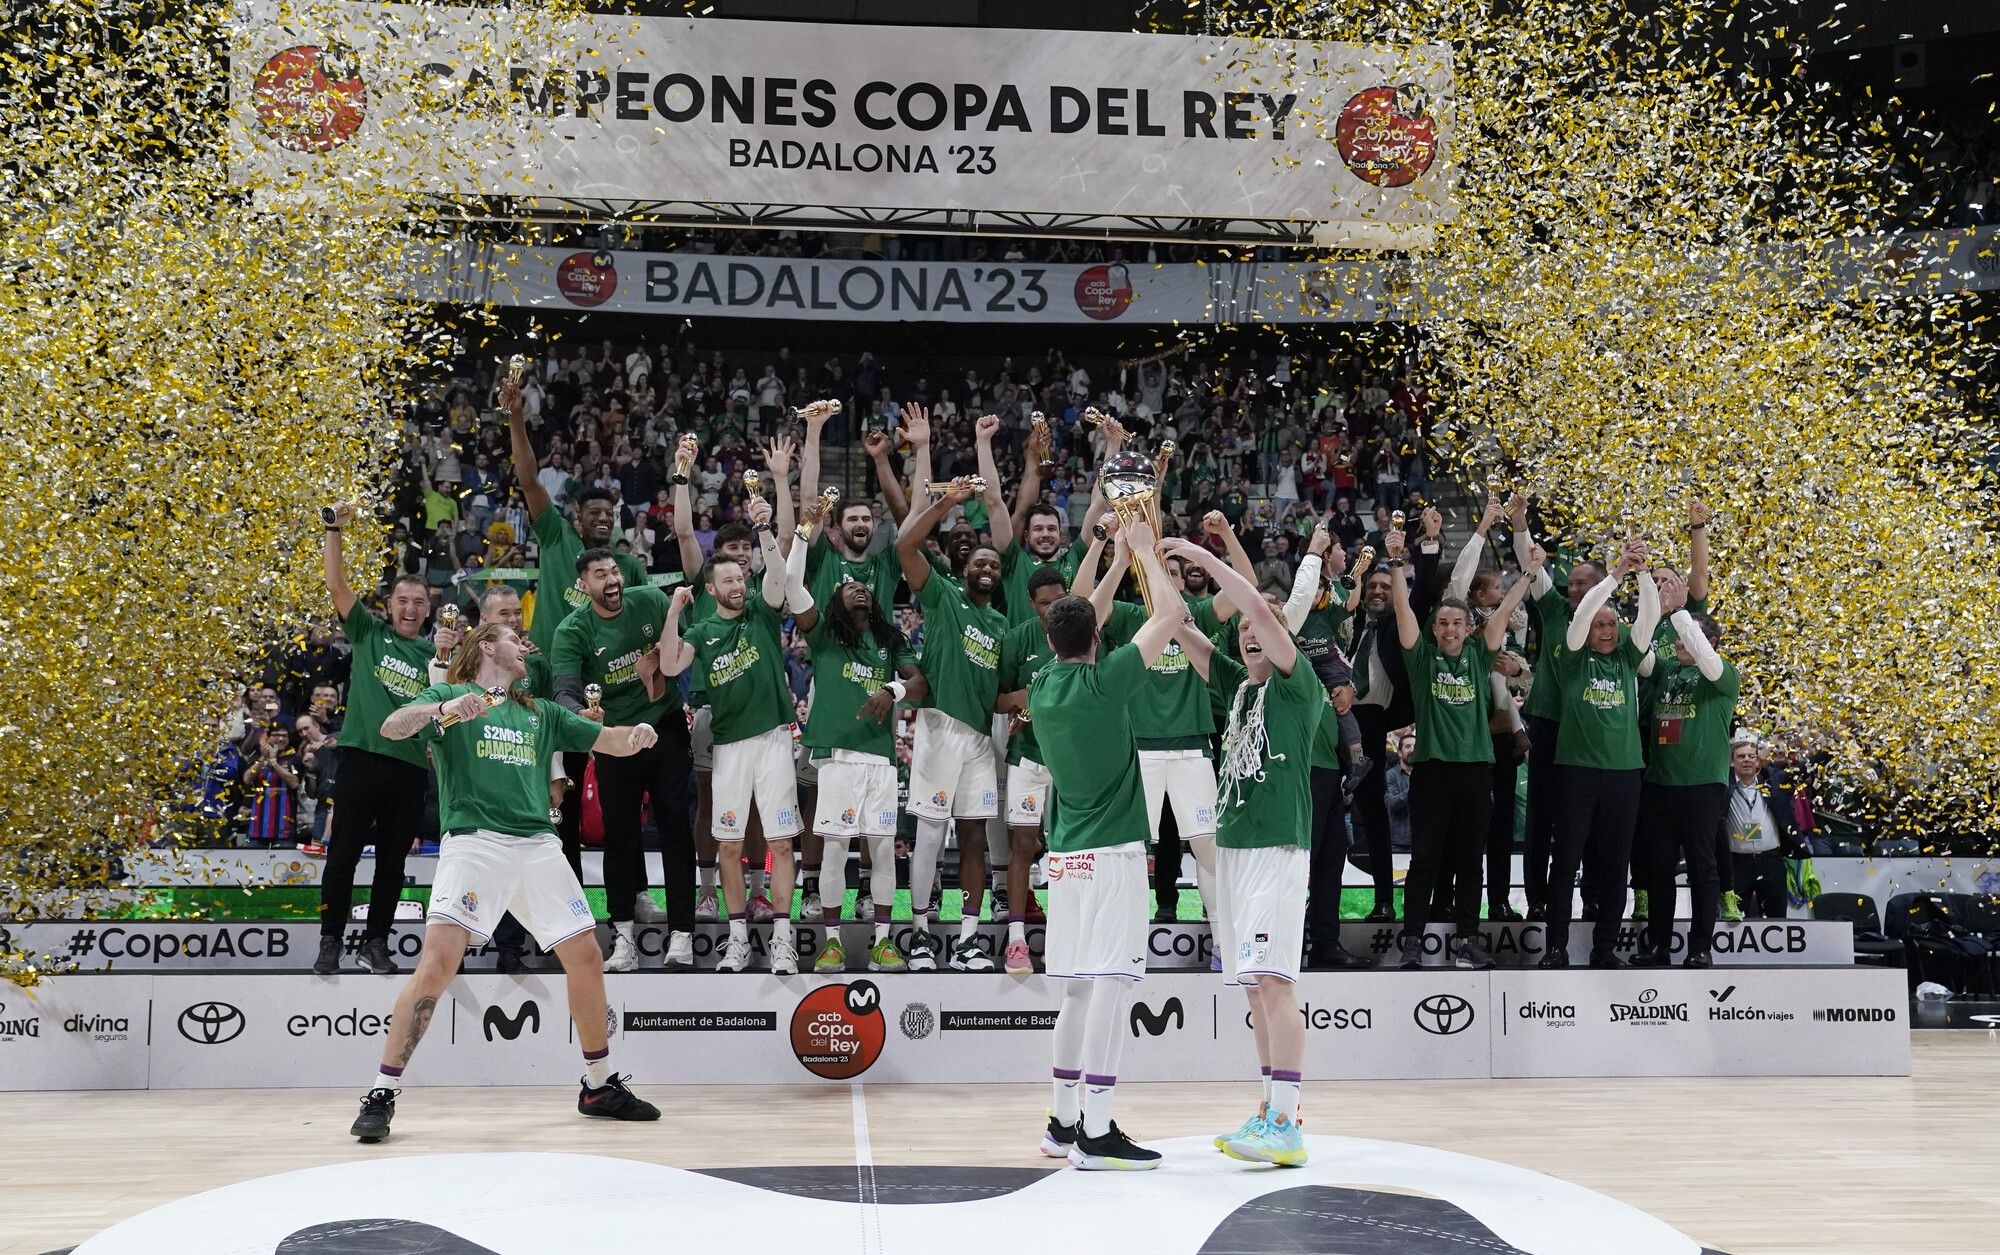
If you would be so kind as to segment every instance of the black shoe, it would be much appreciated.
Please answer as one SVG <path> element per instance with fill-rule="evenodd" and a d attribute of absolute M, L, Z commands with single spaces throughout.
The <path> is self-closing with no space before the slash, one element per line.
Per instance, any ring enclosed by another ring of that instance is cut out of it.
<path fill-rule="evenodd" d="M 338 936 L 329 937 L 322 936 L 319 943 L 318 955 L 312 969 L 315 975 L 332 975 L 339 971 L 344 939 Z"/>
<path fill-rule="evenodd" d="M 1313 947 L 1307 966 L 1308 970 L 1347 970 L 1370 969 L 1376 966 L 1373 960 L 1347 950 L 1337 942 L 1327 945 Z"/>
<path fill-rule="evenodd" d="M 1636 952 L 1629 962 L 1629 966 L 1635 968 L 1662 968 L 1671 966 L 1671 958 L 1666 949 L 1646 949 Z"/>
<path fill-rule="evenodd" d="M 1566 947 L 1556 947 L 1550 946 L 1537 964 L 1538 968 L 1553 969 L 1565 969 L 1571 967 L 1571 963 Z"/>
<path fill-rule="evenodd" d="M 994 919 L 1001 920 L 1011 911 L 1007 890 L 1002 886 L 997 884 L 990 890 L 992 902 L 992 914 Z M 1005 869 L 1001 869 L 1001 875 L 1004 879 Z"/>
<path fill-rule="evenodd" d="M 1351 804 L 1354 796 L 1360 785 L 1374 766 L 1373 760 L 1364 758 L 1359 763 L 1350 765 L 1345 775 L 1341 786 L 1344 804 Z"/>
<path fill-rule="evenodd" d="M 504 974 L 518 974 L 526 971 L 527 967 L 521 951 L 510 948 L 502 948 L 497 951 L 496 970 Z"/>
<path fill-rule="evenodd" d="M 1399 968 L 1406 970 L 1420 969 L 1423 965 L 1423 937 L 1418 934 L 1403 934 L 1398 937 Z"/>
<path fill-rule="evenodd" d="M 583 1115 L 626 1121 L 651 1121 L 660 1119 L 660 1112 L 656 1107 L 635 1095 L 626 1087 L 625 1078 L 613 1074 L 602 1088 L 592 1089 L 586 1081 L 582 1083 L 577 1108 Z"/>
<path fill-rule="evenodd" d="M 1395 922 L 1396 916 L 1393 905 L 1379 903 L 1365 918 L 1366 922 L 1374 923 Z"/>
<path fill-rule="evenodd" d="M 1593 951 L 1590 957 L 1589 968 L 1600 970 L 1621 970 L 1632 966 L 1614 952 L 1608 951 Z"/>
<path fill-rule="evenodd" d="M 1456 968 L 1466 970 L 1489 970 L 1496 966 L 1484 935 L 1476 932 L 1458 936 L 1453 939 L 1451 950 L 1453 963 Z"/>
<path fill-rule="evenodd" d="M 1040 1154 L 1050 1158 L 1065 1159 L 1081 1135 L 1081 1121 L 1071 1125 L 1063 1125 L 1051 1112 L 1040 1147 Z"/>
<path fill-rule="evenodd" d="M 1593 922 L 1596 918 L 1596 912 L 1595 907 L 1586 903 L 1581 909 L 1577 917 L 1580 920 L 1586 922 Z"/>
<path fill-rule="evenodd" d="M 1080 1132 L 1068 1155 L 1070 1163 L 1078 1169 L 1124 1171 L 1155 1169 L 1162 1157 L 1159 1152 L 1142 1147 L 1131 1141 L 1113 1121 L 1106 1135 L 1094 1138 Z"/>
<path fill-rule="evenodd" d="M 360 1101 L 360 1111 L 350 1129 L 351 1135 L 368 1144 L 380 1142 L 389 1134 L 391 1121 L 395 1112 L 397 1091 L 378 1087 L 370 1090 Z"/>
<path fill-rule="evenodd" d="M 364 939 L 358 961 L 362 970 L 376 974 L 395 974 L 401 970 L 390 955 L 386 939 L 381 937 Z"/>
<path fill-rule="evenodd" d="M 1158 907 L 1155 912 L 1151 922 L 1156 925 L 1169 925 L 1177 922 L 1177 912 L 1175 908 L 1165 907 Z"/>
<path fill-rule="evenodd" d="M 1532 922 L 1545 922 L 1547 918 L 1547 907 L 1544 903 L 1530 902 L 1526 916 L 1526 920 Z"/>
<path fill-rule="evenodd" d="M 1683 961 L 1682 966 L 1686 968 L 1698 968 L 1705 969 L 1713 966 L 1711 955 L 1708 951 L 1691 951 Z"/>
<path fill-rule="evenodd" d="M 1524 919 L 1523 915 L 1512 908 L 1511 904 L 1501 903 L 1492 906 L 1489 911 L 1489 919 L 1498 922 L 1519 922 Z"/>

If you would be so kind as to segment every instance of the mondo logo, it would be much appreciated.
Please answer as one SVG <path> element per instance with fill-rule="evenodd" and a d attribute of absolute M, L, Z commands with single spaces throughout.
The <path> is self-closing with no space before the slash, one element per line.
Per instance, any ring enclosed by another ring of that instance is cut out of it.
<path fill-rule="evenodd" d="M 1450 994 L 1433 994 L 1421 1000 L 1413 1010 L 1413 1019 L 1420 1029 L 1434 1035 L 1455 1035 L 1471 1027 L 1476 1018 L 1475 1009 L 1469 1001 L 1462 997 Z"/>
<path fill-rule="evenodd" d="M 886 1024 L 878 988 L 869 981 L 824 986 L 809 993 L 794 1012 L 790 1027 L 791 1046 L 802 1065 L 814 1075 L 831 1080 L 848 1080 L 865 1072 L 879 1057 L 885 1041 Z"/>
<path fill-rule="evenodd" d="M 1431 112 L 1427 92 L 1416 83 L 1397 86 L 1385 85 L 1363 91 L 1350 98 L 1340 112 L 1335 129 L 1336 146 L 1345 165 L 1359 179 L 1377 187 L 1403 187 L 1425 174 L 1435 159 L 1438 146 L 1438 124 Z"/>
<path fill-rule="evenodd" d="M 593 252 L 578 252 L 563 259 L 557 266 L 556 285 L 565 298 L 575 305 L 589 307 L 601 305 L 616 292 L 618 280 L 614 255 L 607 250 Z"/>
<path fill-rule="evenodd" d="M 1128 309 L 1136 296 L 1130 281 L 1128 268 L 1122 264 L 1092 266 L 1084 270 L 1077 278 L 1074 289 L 1075 300 L 1080 311 L 1094 320 L 1105 321 L 1116 319 Z"/>
<path fill-rule="evenodd" d="M 254 110 L 261 126 L 277 145 L 294 151 L 319 153 L 332 149 L 352 137 L 365 117 L 367 100 L 355 53 L 340 44 L 304 45 L 290 47 L 270 57 L 256 73 L 252 87 Z"/>
<path fill-rule="evenodd" d="M 899 1027 L 904 1036 L 910 1040 L 924 1040 L 936 1029 L 936 1015 L 926 1003 L 910 1003 L 903 1008 L 899 1020 Z"/>
<path fill-rule="evenodd" d="M 181 1012 L 177 1021 L 177 1029 L 183 1038 L 195 1044 L 212 1045 L 224 1044 L 239 1037 L 246 1027 L 246 1018 L 240 1009 L 230 1004 L 217 1001 L 207 1001 L 192 1005 Z"/>

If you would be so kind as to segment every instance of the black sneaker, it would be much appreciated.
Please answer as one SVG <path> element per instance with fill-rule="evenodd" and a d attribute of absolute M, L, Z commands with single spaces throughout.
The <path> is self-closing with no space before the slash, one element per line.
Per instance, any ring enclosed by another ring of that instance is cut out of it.
<path fill-rule="evenodd" d="M 1640 968 L 1668 967 L 1672 964 L 1668 951 L 1663 949 L 1648 949 L 1637 951 L 1629 962 L 1629 967 Z"/>
<path fill-rule="evenodd" d="M 1525 918 L 1528 922 L 1545 922 L 1547 918 L 1547 905 L 1537 902 L 1530 902 Z"/>
<path fill-rule="evenodd" d="M 1712 967 L 1712 958 L 1709 951 L 1691 951 L 1683 961 L 1682 966 L 1686 968 L 1699 968 L 1704 969 Z"/>
<path fill-rule="evenodd" d="M 1169 925 L 1177 922 L 1177 912 L 1176 908 L 1162 906 L 1157 908 L 1152 918 L 1152 924 L 1157 925 Z"/>
<path fill-rule="evenodd" d="M 1472 933 L 1454 937 L 1452 945 L 1452 955 L 1454 966 L 1459 969 L 1470 970 L 1491 970 L 1495 965 L 1485 937 L 1479 933 Z"/>
<path fill-rule="evenodd" d="M 1559 947 L 1551 945 L 1545 952 L 1537 967 L 1546 969 L 1569 968 L 1571 963 L 1566 946 Z"/>
<path fill-rule="evenodd" d="M 1046 1157 L 1061 1159 L 1066 1158 L 1081 1134 L 1081 1120 L 1072 1125 L 1062 1125 L 1051 1112 L 1040 1146 L 1040 1153 Z"/>
<path fill-rule="evenodd" d="M 319 943 L 318 955 L 312 969 L 315 975 L 331 975 L 339 972 L 343 943 L 343 939 L 338 936 L 329 937 L 322 936 Z"/>
<path fill-rule="evenodd" d="M 1397 919 L 1393 906 L 1388 904 L 1378 904 L 1365 918 L 1365 922 L 1376 923 L 1393 922 Z"/>
<path fill-rule="evenodd" d="M 386 939 L 381 937 L 372 937 L 364 940 L 358 959 L 358 963 L 362 970 L 376 974 L 395 974 L 401 970 L 390 955 Z"/>
<path fill-rule="evenodd" d="M 1113 1121 L 1106 1135 L 1094 1138 L 1082 1133 L 1079 1125 L 1075 1144 L 1068 1151 L 1068 1160 L 1073 1167 L 1083 1170 L 1133 1171 L 1155 1169 L 1162 1157 L 1158 1152 L 1142 1147 L 1131 1141 Z"/>
<path fill-rule="evenodd" d="M 1337 942 L 1328 945 L 1312 947 L 1306 966 L 1308 970 L 1351 970 L 1372 968 L 1377 966 L 1372 959 L 1347 950 Z"/>
<path fill-rule="evenodd" d="M 511 948 L 501 948 L 497 950 L 496 971 L 505 974 L 518 974 L 527 970 L 522 951 Z"/>
<path fill-rule="evenodd" d="M 360 1101 L 360 1111 L 350 1129 L 351 1135 L 368 1144 L 380 1142 L 389 1134 L 391 1121 L 395 1112 L 396 1098 L 399 1091 L 378 1087 L 370 1090 Z"/>
<path fill-rule="evenodd" d="M 652 1121 L 660 1119 L 660 1112 L 656 1107 L 633 1094 L 626 1086 L 624 1077 L 612 1075 L 604 1087 L 592 1089 L 586 1081 L 582 1082 L 577 1109 L 583 1115 L 626 1121 Z"/>
<path fill-rule="evenodd" d="M 937 938 L 926 931 L 912 932 L 905 955 L 910 971 L 933 972 L 938 970 L 937 956 L 940 948 Z"/>
<path fill-rule="evenodd" d="M 1614 952 L 1608 951 L 1593 951 L 1590 957 L 1589 968 L 1600 970 L 1621 970 L 1631 966 Z"/>
<path fill-rule="evenodd" d="M 1406 970 L 1414 970 L 1423 967 L 1423 938 L 1416 934 L 1403 934 L 1398 937 L 1399 968 Z"/>

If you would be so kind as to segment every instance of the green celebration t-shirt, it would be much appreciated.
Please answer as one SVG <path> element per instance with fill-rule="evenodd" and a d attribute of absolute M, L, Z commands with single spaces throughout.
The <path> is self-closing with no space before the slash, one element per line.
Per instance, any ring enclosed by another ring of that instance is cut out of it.
<path fill-rule="evenodd" d="M 1341 717 L 1333 706 L 1329 696 L 1320 714 L 1318 727 L 1313 742 L 1311 766 L 1316 769 L 1340 771 L 1342 767 L 1339 756 L 1342 744 Z"/>
<path fill-rule="evenodd" d="M 1655 784 L 1678 786 L 1728 783 L 1731 768 L 1730 725 L 1740 689 L 1740 674 L 1733 664 L 1724 659 L 1721 678 L 1709 682 L 1696 666 L 1680 664 L 1673 656 L 1655 657 L 1655 669 L 1647 684 L 1649 751 L 1645 778 Z"/>
<path fill-rule="evenodd" d="M 1002 641 L 999 669 L 999 692 L 1006 693 L 1029 689 L 1034 678 L 1055 661 L 1053 651 L 1048 642 L 1045 628 L 1038 615 L 1034 620 L 1009 627 Z M 1007 763 L 1014 766 L 1024 759 L 1037 763 L 1044 762 L 1032 717 L 1028 722 L 1019 724 L 1007 741 Z"/>
<path fill-rule="evenodd" d="M 438 780 L 440 830 L 447 834 L 478 829 L 525 838 L 553 832 L 549 814 L 549 786 L 552 756 L 559 751 L 582 752 L 590 750 L 602 728 L 548 699 L 534 699 L 531 708 L 511 698 L 490 709 L 484 716 L 439 731 L 429 723 L 411 743 L 429 745 Z M 421 700 L 443 702 L 482 691 L 472 684 L 440 684 L 423 691 Z"/>
<path fill-rule="evenodd" d="M 916 658 L 905 643 L 893 651 L 867 630 L 853 647 L 843 644 L 832 628 L 832 616 L 823 609 L 814 626 L 806 635 L 813 678 L 812 701 L 802 739 L 814 751 L 848 750 L 894 761 L 894 719 L 878 722 L 860 715 L 865 703 L 894 678 L 900 667 L 915 665 Z"/>
<path fill-rule="evenodd" d="M 898 587 L 903 577 L 900 564 L 894 549 L 886 549 L 857 561 L 846 558 L 821 534 L 807 550 L 806 582 L 815 604 L 825 613 L 832 611 L 834 594 L 841 585 L 851 582 L 860 582 L 868 586 L 877 607 L 887 616 L 894 605 Z"/>
<path fill-rule="evenodd" d="M 584 684 L 601 684 L 605 727 L 643 723 L 657 726 L 661 718 L 681 718 L 679 692 L 669 678 L 661 699 L 650 699 L 636 668 L 639 656 L 656 648 L 669 604 L 665 592 L 649 587 L 625 590 L 620 613 L 608 619 L 599 615 L 593 607 L 569 617 L 558 630 L 550 661 L 556 676 L 578 676 Z"/>
<path fill-rule="evenodd" d="M 1204 636 L 1212 637 L 1222 630 L 1222 623 L 1216 615 L 1213 597 L 1193 597 L 1183 593 L 1182 597 L 1189 614 L 1193 618 L 1197 630 Z"/>
<path fill-rule="evenodd" d="M 523 660 L 527 673 L 519 685 L 526 688 L 530 695 L 538 699 L 554 697 L 553 674 L 549 656 L 537 649 L 524 654 Z"/>
<path fill-rule="evenodd" d="M 998 688 L 999 645 L 1007 627 L 1003 616 L 993 605 L 976 606 L 969 600 L 960 584 L 947 576 L 933 572 L 917 595 L 924 618 L 923 670 L 931 690 L 931 705 L 982 735 L 990 734 Z"/>
<path fill-rule="evenodd" d="M 1066 588 L 1073 583 L 1088 545 L 1080 535 L 1053 558 L 1045 561 L 1027 552 L 1016 539 L 1001 554 L 1002 577 L 1000 585 L 1007 623 L 1011 626 L 1038 619 L 1029 595 L 1028 582 L 1035 572 L 1045 567 L 1058 569 Z"/>
<path fill-rule="evenodd" d="M 1631 640 L 1629 629 L 1621 623 L 1616 647 L 1608 655 L 1587 647 L 1578 651 L 1565 651 L 1557 661 L 1552 678 L 1558 681 L 1562 701 L 1556 761 L 1560 765 L 1589 767 L 1607 770 L 1640 770 L 1644 765 L 1640 744 L 1637 671 L 1643 653 Z"/>
<path fill-rule="evenodd" d="M 1425 635 L 1412 647 L 1402 651 L 1413 707 L 1417 746 L 1411 762 L 1493 763 L 1492 741 L 1488 725 L 1491 687 L 1488 678 L 1494 654 L 1480 636 L 1467 636 L 1456 659 L 1443 654 L 1433 637 Z"/>
<path fill-rule="evenodd" d="M 1523 712 L 1526 717 L 1559 721 L 1563 716 L 1562 698 L 1556 674 L 1561 658 L 1568 652 L 1565 637 L 1574 614 L 1563 588 L 1556 585 L 1531 603 L 1540 626 L 1534 663 L 1536 678 L 1530 689 Z"/>
<path fill-rule="evenodd" d="M 1249 684 L 1248 670 L 1234 659 L 1216 653 L 1210 660 L 1210 689 L 1219 706 L 1233 712 L 1224 733 L 1224 759 L 1218 771 L 1218 845 L 1229 848 L 1311 847 L 1311 802 L 1310 771 L 1322 708 L 1328 704 L 1326 691 L 1302 655 L 1296 658 L 1289 677 L 1275 670 L 1262 686 Z M 1243 774 L 1231 777 L 1232 758 Z M 1261 725 L 1257 715 L 1260 692 L 1262 697 Z"/>
<path fill-rule="evenodd" d="M 380 727 L 388 716 L 417 698 L 429 685 L 428 665 L 435 651 L 431 642 L 422 638 L 404 638 L 357 599 L 341 623 L 353 650 L 346 713 L 340 736 L 341 746 L 385 755 L 418 767 L 426 766 L 422 747 L 416 740 L 390 741 L 380 736 Z"/>
<path fill-rule="evenodd" d="M 1170 642 L 1164 654 L 1148 666 L 1132 714 L 1134 730 L 1141 750 L 1207 749 L 1216 727 L 1207 682 L 1195 671 L 1178 641 Z M 1115 602 L 1102 633 L 1107 649 L 1131 642 L 1150 617 L 1143 606 Z"/>
<path fill-rule="evenodd" d="M 1070 853 L 1148 841 L 1150 829 L 1131 719 L 1131 707 L 1144 673 L 1136 647 L 1128 644 L 1107 651 L 1097 663 L 1054 662 L 1036 674 L 1029 689 L 1028 708 L 1056 797 L 1048 845 L 1051 852 Z"/>
<path fill-rule="evenodd" d="M 697 620 L 683 629 L 683 639 L 694 651 L 693 671 L 699 678 L 711 709 L 714 744 L 721 745 L 749 739 L 794 721 L 795 709 L 787 680 L 780 612 L 753 592 L 746 596 L 742 614 L 732 618 L 714 616 Z"/>
<path fill-rule="evenodd" d="M 557 630 L 569 615 L 590 605 L 574 567 L 585 550 L 581 537 L 561 509 L 552 504 L 532 520 L 532 527 L 539 543 L 538 572 L 534 612 L 527 637 L 542 651 L 552 651 Z M 628 595 L 634 588 L 651 587 L 644 565 L 629 554 L 619 553 L 614 556 Z"/>

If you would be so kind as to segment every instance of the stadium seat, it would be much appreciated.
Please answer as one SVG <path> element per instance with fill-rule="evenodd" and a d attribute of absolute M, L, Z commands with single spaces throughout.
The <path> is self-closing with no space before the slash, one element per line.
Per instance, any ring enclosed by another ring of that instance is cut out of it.
<path fill-rule="evenodd" d="M 1866 853 L 1865 849 L 1861 842 L 1853 840 L 1837 840 L 1832 843 L 1832 857 L 1865 857 Z"/>
<path fill-rule="evenodd" d="M 1854 953 L 1856 963 L 1880 966 L 1901 966 L 1905 949 L 1902 941 L 1887 938 L 1873 900 L 1866 895 L 1855 893 L 1821 893 L 1810 902 L 1811 916 L 1817 920 L 1846 920 L 1852 924 Z"/>
<path fill-rule="evenodd" d="M 1969 895 L 1936 892 L 1901 893 L 1891 898 L 1886 907 L 1885 932 L 1890 937 L 1902 941 L 1912 989 L 1927 981 L 1943 985 L 1955 995 L 1989 993 L 1993 990 L 1995 974 L 1991 943 L 1970 928 L 1968 918 L 1975 910 Z"/>
<path fill-rule="evenodd" d="M 1875 857 L 1919 857 L 1922 853 L 1922 848 L 1916 840 L 1909 838 L 1892 838 L 1875 842 L 1871 850 Z"/>

